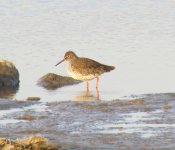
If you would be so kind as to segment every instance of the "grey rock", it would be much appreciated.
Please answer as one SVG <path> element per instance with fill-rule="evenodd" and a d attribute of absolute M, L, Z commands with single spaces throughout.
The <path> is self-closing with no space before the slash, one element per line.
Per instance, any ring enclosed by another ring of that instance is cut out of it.
<path fill-rule="evenodd" d="M 38 80 L 37 84 L 47 89 L 54 89 L 62 87 L 67 85 L 71 85 L 80 83 L 82 81 L 78 81 L 70 77 L 62 76 L 52 73 L 49 73 L 45 75 Z"/>

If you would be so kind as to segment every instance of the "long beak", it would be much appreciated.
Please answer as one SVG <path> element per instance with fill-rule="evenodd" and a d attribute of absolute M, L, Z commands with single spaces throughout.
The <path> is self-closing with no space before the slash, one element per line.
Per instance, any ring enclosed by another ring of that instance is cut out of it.
<path fill-rule="evenodd" d="M 56 66 L 60 64 L 64 61 L 66 60 L 64 59 L 62 60 L 55 65 Z"/>

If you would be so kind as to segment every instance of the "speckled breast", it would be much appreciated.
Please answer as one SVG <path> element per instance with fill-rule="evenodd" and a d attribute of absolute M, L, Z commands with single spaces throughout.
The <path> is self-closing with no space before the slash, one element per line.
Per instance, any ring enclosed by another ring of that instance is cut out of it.
<path fill-rule="evenodd" d="M 87 74 L 83 73 L 83 70 L 80 71 L 80 68 L 74 68 L 71 63 L 69 63 L 67 71 L 69 75 L 73 78 L 77 80 L 90 80 L 95 78 L 96 76 L 92 74 Z"/>

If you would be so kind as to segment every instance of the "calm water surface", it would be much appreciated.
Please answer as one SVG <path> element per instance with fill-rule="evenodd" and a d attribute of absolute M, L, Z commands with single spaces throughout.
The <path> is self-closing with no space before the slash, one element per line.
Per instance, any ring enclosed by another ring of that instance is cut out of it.
<path fill-rule="evenodd" d="M 75 1 L 71 0 L 52 1 L 46 0 L 38 0 L 26 1 L 14 0 L 13 2 L 8 0 L 0 2 L 0 56 L 15 63 L 20 73 L 20 86 L 18 92 L 14 97 L 18 99 L 24 99 L 29 96 L 37 96 L 41 97 L 43 101 L 58 101 L 75 99 L 85 94 L 85 82 L 77 85 L 64 87 L 53 91 L 48 91 L 36 85 L 37 80 L 42 76 L 50 72 L 62 75 L 67 75 L 66 68 L 66 62 L 57 67 L 53 66 L 64 57 L 64 53 L 68 50 L 76 51 L 77 55 L 91 58 L 106 64 L 116 66 L 115 71 L 102 75 L 100 79 L 100 96 L 102 100 L 110 100 L 127 96 L 149 93 L 174 92 L 175 86 L 174 73 L 175 63 L 174 59 L 175 57 L 175 12 L 173 0 L 165 1 L 155 1 L 149 0 L 145 1 L 135 0 L 128 0 L 124 1 L 120 0 L 79 0 Z M 95 95 L 95 81 L 91 81 L 90 84 L 91 95 Z"/>

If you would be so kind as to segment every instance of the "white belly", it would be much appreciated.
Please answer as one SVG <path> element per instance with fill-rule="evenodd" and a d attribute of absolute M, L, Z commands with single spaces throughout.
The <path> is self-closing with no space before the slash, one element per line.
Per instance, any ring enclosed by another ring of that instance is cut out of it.
<path fill-rule="evenodd" d="M 92 74 L 86 75 L 82 74 L 77 71 L 72 70 L 71 66 L 69 64 L 67 71 L 69 75 L 73 78 L 77 80 L 90 80 L 95 78 L 96 77 Z"/>
<path fill-rule="evenodd" d="M 94 75 L 83 75 L 76 72 L 72 72 L 68 71 L 69 75 L 73 78 L 77 80 L 90 80 L 95 78 Z"/>

